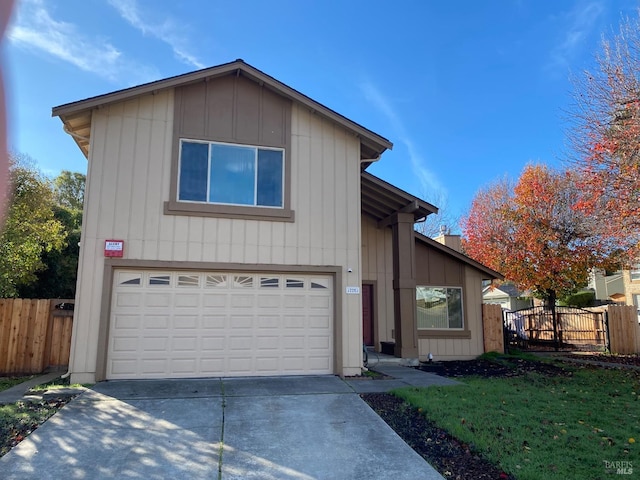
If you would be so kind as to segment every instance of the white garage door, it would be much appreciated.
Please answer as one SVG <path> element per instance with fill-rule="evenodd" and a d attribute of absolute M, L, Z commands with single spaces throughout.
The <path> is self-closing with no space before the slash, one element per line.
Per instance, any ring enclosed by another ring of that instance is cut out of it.
<path fill-rule="evenodd" d="M 259 376 L 333 373 L 333 289 L 331 277 L 314 275 L 204 272 L 173 272 L 116 270 L 114 277 L 106 376 L 110 379 L 199 377 L 210 376 Z"/>

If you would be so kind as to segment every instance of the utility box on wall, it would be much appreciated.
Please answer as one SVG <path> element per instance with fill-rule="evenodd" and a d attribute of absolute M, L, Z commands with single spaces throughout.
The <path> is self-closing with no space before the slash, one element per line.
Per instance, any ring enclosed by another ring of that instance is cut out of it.
<path fill-rule="evenodd" d="M 123 257 L 124 244 L 124 240 L 105 240 L 104 257 Z"/>

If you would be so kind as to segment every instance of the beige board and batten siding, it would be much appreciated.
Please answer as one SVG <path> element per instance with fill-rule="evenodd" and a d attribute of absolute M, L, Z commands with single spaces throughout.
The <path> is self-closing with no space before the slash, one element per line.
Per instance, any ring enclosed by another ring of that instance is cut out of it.
<path fill-rule="evenodd" d="M 378 228 L 377 220 L 366 214 L 362 214 L 362 274 L 363 282 L 374 282 L 376 291 L 374 295 L 374 313 L 375 317 L 374 330 L 375 348 L 379 350 L 381 341 L 394 341 L 394 303 L 393 280 L 393 265 L 392 232 L 390 228 Z"/>
<path fill-rule="evenodd" d="M 465 331 L 460 338 L 453 337 L 453 332 L 441 331 L 442 337 L 424 337 L 419 332 L 419 355 L 421 360 L 426 360 L 429 353 L 433 354 L 434 360 L 463 360 L 472 359 L 484 353 L 482 317 L 482 294 L 481 287 L 483 276 L 480 272 L 470 266 L 462 266 L 462 274 L 464 279 L 463 300 Z"/>
<path fill-rule="evenodd" d="M 82 322 L 74 322 L 74 339 L 72 349 L 72 381 L 84 383 L 95 381 L 102 305 L 109 301 L 103 281 L 105 261 L 103 256 L 104 240 L 113 238 L 125 241 L 124 257 L 129 260 L 229 264 L 275 265 L 310 266 L 326 265 L 342 267 L 336 285 L 360 285 L 360 144 L 358 139 L 341 127 L 294 103 L 291 110 L 291 152 L 287 160 L 291 167 L 291 207 L 295 212 L 295 222 L 279 222 L 173 215 L 164 215 L 164 203 L 170 199 L 174 98 L 174 91 L 170 89 L 107 105 L 92 112 L 91 143 L 86 189 L 85 220 L 81 250 L 76 315 Z M 341 331 L 336 332 L 337 373 L 344 375 L 360 373 L 361 357 L 361 307 L 359 295 L 344 295 L 343 287 L 336 295 L 337 314 L 342 318 Z"/>
<path fill-rule="evenodd" d="M 416 241 L 416 285 L 421 286 L 446 287 L 461 287 L 463 302 L 463 329 L 418 330 L 418 347 L 420 360 L 425 360 L 430 352 L 436 360 L 473 359 L 484 352 L 482 318 L 482 285 L 483 273 L 459 260 L 422 242 Z"/>

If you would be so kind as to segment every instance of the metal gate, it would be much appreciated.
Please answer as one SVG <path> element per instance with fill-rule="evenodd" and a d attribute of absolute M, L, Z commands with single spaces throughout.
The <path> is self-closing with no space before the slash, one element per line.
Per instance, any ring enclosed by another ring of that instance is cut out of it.
<path fill-rule="evenodd" d="M 605 350 L 608 346 L 606 323 L 604 312 L 593 311 L 572 307 L 557 307 L 553 310 L 547 307 L 533 307 L 514 311 L 504 311 L 505 344 L 522 348 L 555 348 L 593 350 Z M 554 326 L 554 313 L 555 315 L 555 329 Z"/>

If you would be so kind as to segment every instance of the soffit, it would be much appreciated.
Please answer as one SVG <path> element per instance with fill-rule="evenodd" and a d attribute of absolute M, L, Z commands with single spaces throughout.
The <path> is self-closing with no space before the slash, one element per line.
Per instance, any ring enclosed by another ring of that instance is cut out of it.
<path fill-rule="evenodd" d="M 436 207 L 384 181 L 367 172 L 361 172 L 361 195 L 362 211 L 372 216 L 379 221 L 383 220 L 398 212 L 413 213 L 416 221 L 426 217 L 427 215 L 439 212 Z"/>

